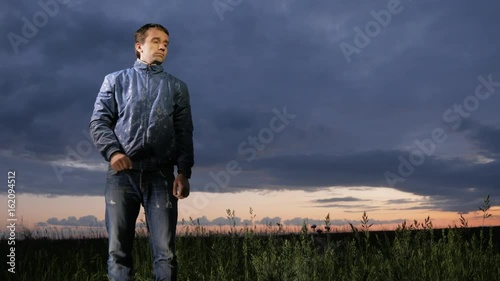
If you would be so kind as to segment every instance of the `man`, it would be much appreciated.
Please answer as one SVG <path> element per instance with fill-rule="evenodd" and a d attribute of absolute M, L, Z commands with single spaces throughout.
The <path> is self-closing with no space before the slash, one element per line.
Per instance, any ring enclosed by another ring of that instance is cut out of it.
<path fill-rule="evenodd" d="M 189 194 L 189 180 L 194 162 L 192 133 L 193 129 L 188 89 L 184 82 L 163 71 L 162 64 L 167 54 L 169 42 L 169 31 L 159 24 L 146 24 L 135 32 L 135 50 L 137 59 L 133 67 L 112 73 L 106 76 L 96 100 L 90 123 L 90 130 L 95 146 L 110 164 L 107 173 L 105 192 L 106 208 L 105 218 L 109 241 L 108 275 L 111 280 L 131 280 L 134 275 L 133 263 L 131 255 L 137 219 L 141 204 L 144 208 L 154 263 L 153 268 L 155 280 L 177 280 L 177 265 L 175 251 L 175 237 L 178 212 L 177 207 L 178 199 L 186 198 Z M 174 165 L 177 165 L 177 175 L 174 179 Z"/>

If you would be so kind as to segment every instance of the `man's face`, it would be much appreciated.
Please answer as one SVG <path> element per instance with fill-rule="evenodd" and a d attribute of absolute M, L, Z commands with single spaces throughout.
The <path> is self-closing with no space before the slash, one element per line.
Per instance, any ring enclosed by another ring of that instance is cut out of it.
<path fill-rule="evenodd" d="M 135 48 L 140 54 L 140 60 L 141 60 L 149 64 L 161 64 L 165 59 L 168 51 L 169 37 L 166 33 L 158 29 L 154 28 L 150 28 L 147 32 L 146 37 L 143 44 L 140 43 L 136 43 Z"/>

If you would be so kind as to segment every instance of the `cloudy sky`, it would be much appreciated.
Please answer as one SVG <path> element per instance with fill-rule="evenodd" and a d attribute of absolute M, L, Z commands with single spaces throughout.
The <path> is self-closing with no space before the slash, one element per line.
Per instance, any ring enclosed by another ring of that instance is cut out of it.
<path fill-rule="evenodd" d="M 322 220 L 327 213 L 340 224 L 359 220 L 364 210 L 378 225 L 429 217 L 444 225 L 451 224 L 462 214 L 472 222 L 480 223 L 478 209 L 487 195 L 491 195 L 492 205 L 490 223 L 500 224 L 500 70 L 498 1 L 432 1 L 428 0 L 330 1 L 279 0 L 275 1 L 221 0 L 130 1 L 54 0 L 29 1 L 7 0 L 0 3 L 0 88 L 0 131 L 0 161 L 4 179 L 9 171 L 16 171 L 16 216 L 26 223 L 77 224 L 94 217 L 100 220 L 104 217 L 104 180 L 106 164 L 88 139 L 88 125 L 97 93 L 106 74 L 134 64 L 133 33 L 146 22 L 159 22 L 170 30 L 170 46 L 164 69 L 187 83 L 190 91 L 195 132 L 195 165 L 191 182 L 193 194 L 180 205 L 180 218 L 200 218 L 208 224 L 220 222 L 227 209 L 235 210 L 240 221 L 250 218 L 249 207 L 253 208 L 257 220 L 272 219 L 292 224 L 305 218 Z M 5 202 L 8 187 L 4 185 L 0 199 Z M 5 209 L 0 216 L 8 218 Z"/>

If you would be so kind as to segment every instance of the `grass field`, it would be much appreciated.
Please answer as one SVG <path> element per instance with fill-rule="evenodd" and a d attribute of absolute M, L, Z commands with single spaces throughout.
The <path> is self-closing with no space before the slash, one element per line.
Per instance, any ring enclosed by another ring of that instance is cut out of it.
<path fill-rule="evenodd" d="M 230 227 L 223 231 L 211 231 L 194 221 L 182 227 L 183 231 L 177 236 L 177 257 L 179 265 L 179 280 L 203 281 L 248 280 L 262 281 L 295 280 L 311 281 L 342 280 L 486 280 L 500 280 L 500 227 L 468 227 L 465 219 L 461 216 L 461 225 L 435 230 L 429 217 L 422 222 L 403 223 L 393 231 L 372 231 L 369 217 L 364 213 L 359 226 L 350 225 L 351 232 L 336 232 L 330 224 L 328 215 L 323 226 L 319 227 L 304 224 L 301 230 L 291 233 L 284 230 L 281 225 L 270 226 L 263 232 L 252 226 L 237 228 L 233 211 L 227 210 Z M 47 281 L 106 280 L 107 241 L 105 237 L 79 237 L 68 239 L 35 239 L 27 233 L 24 239 L 16 241 L 16 273 L 12 274 L 5 269 L 1 273 L 0 280 Z M 134 245 L 134 255 L 137 280 L 152 280 L 150 252 L 146 230 L 140 229 Z M 0 249 L 2 254 L 10 250 L 3 239 Z M 485 207 L 484 219 L 490 217 Z"/>

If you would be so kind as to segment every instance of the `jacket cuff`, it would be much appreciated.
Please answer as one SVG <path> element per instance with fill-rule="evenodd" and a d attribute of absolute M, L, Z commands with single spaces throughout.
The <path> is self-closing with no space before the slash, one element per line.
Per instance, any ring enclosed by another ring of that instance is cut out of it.
<path fill-rule="evenodd" d="M 191 168 L 180 166 L 178 166 L 177 174 L 178 172 L 178 174 L 182 174 L 188 179 L 192 178 L 191 177 Z"/>
<path fill-rule="evenodd" d="M 110 148 L 106 153 L 106 159 L 109 163 L 111 159 L 111 157 L 113 154 L 113 153 L 118 152 L 122 151 L 121 150 L 117 148 Z"/>

